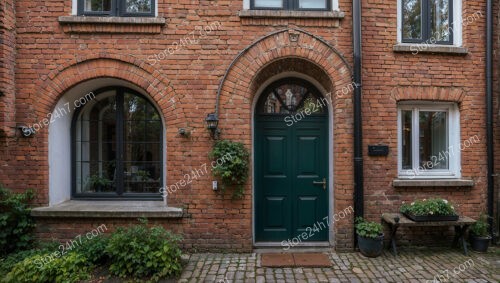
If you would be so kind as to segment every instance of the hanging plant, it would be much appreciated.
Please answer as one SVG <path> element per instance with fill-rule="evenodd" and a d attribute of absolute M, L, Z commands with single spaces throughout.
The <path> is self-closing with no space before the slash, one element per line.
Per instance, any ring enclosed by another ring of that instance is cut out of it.
<path fill-rule="evenodd" d="M 212 150 L 209 154 L 209 157 L 213 160 L 212 165 L 212 174 L 220 180 L 221 184 L 221 190 L 223 194 L 228 187 L 234 189 L 232 197 L 235 199 L 239 199 L 243 198 L 244 192 L 244 185 L 248 179 L 249 159 L 249 153 L 242 143 L 226 140 L 222 140 L 216 142 Z"/>

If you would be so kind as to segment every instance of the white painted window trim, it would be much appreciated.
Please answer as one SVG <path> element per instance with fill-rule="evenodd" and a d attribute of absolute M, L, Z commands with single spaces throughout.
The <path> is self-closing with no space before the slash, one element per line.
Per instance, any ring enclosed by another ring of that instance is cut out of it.
<path fill-rule="evenodd" d="M 398 177 L 402 179 L 435 179 L 452 178 L 456 179 L 461 178 L 460 126 L 460 120 L 458 106 L 454 103 L 428 102 L 403 102 L 398 107 L 398 115 L 397 119 L 398 135 Z M 448 111 L 448 139 L 449 143 L 448 152 L 449 170 L 418 170 L 419 156 L 419 141 L 418 134 L 414 134 L 419 132 L 418 111 L 437 111 L 435 110 Z M 402 110 L 412 110 L 412 160 L 414 169 L 410 170 L 402 170 Z"/>
<path fill-rule="evenodd" d="M 78 0 L 72 0 L 72 10 L 71 15 L 75 15 L 75 17 L 78 13 L 77 4 L 78 6 Z M 158 17 L 158 0 L 154 0 L 155 2 L 155 17 Z"/>
<path fill-rule="evenodd" d="M 337 0 L 331 0 L 331 3 L 332 11 L 339 11 L 339 1 Z M 250 1 L 252 0 L 243 0 L 243 9 L 246 10 L 250 10 Z M 77 0 L 72 0 L 75 1 Z"/>
<path fill-rule="evenodd" d="M 462 0 L 453 0 L 453 20 L 454 18 L 453 25 L 453 46 L 460 47 L 462 46 L 462 32 L 463 34 L 462 28 L 463 24 L 462 15 Z M 421 45 L 430 44 L 432 43 L 402 43 L 402 0 L 397 0 L 397 44 Z M 441 45 L 444 46 L 450 46 L 448 45 Z M 433 45 L 438 45 L 437 43 Z"/>

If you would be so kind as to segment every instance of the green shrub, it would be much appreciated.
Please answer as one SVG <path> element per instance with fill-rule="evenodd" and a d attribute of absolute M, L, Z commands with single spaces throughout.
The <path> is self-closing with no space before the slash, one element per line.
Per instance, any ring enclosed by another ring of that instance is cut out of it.
<path fill-rule="evenodd" d="M 369 238 L 375 238 L 381 235 L 383 230 L 383 228 L 381 224 L 376 222 L 371 222 L 367 221 L 360 217 L 358 217 L 357 219 L 356 217 L 356 222 L 355 226 L 356 232 L 359 236 Z"/>
<path fill-rule="evenodd" d="M 53 282 L 57 283 L 61 282 L 68 283 L 78 282 L 82 280 L 90 279 L 90 266 L 84 256 L 76 252 L 71 252 L 60 257 L 56 257 L 51 254 L 47 253 L 36 254 L 23 260 L 15 265 L 2 281 L 6 283 L 53 283 Z"/>
<path fill-rule="evenodd" d="M 143 224 L 130 227 L 125 229 L 120 227 L 115 232 L 111 234 L 106 250 L 110 258 L 110 273 L 117 276 L 126 277 L 142 278 L 151 276 L 152 280 L 157 280 L 166 276 L 172 276 L 180 274 L 181 270 L 181 251 L 178 245 L 181 238 L 167 231 L 162 227 L 157 226 L 150 228 Z"/>
<path fill-rule="evenodd" d="M 0 259 L 0 275 L 4 275 L 8 274 L 17 263 L 22 261 L 27 258 L 40 253 L 40 251 L 38 250 L 23 250 L 25 251 L 20 251 L 12 253 L 5 257 Z"/>
<path fill-rule="evenodd" d="M 93 238 L 87 241 L 82 245 L 75 250 L 85 257 L 91 263 L 95 265 L 101 265 L 107 262 L 109 258 L 108 254 L 106 252 L 106 248 L 109 243 L 109 238 L 101 235 L 101 236 Z"/>
<path fill-rule="evenodd" d="M 479 218 L 475 223 L 470 226 L 469 230 L 471 234 L 477 237 L 488 237 L 489 235 L 489 230 L 488 215 L 486 214 L 481 214 Z"/>
<path fill-rule="evenodd" d="M 29 190 L 23 193 L 14 193 L 0 186 L 0 256 L 5 255 L 14 251 L 27 249 L 33 246 L 33 229 L 35 226 L 34 221 L 30 215 L 31 211 L 28 203 L 34 196 L 33 191 Z"/>
<path fill-rule="evenodd" d="M 249 163 L 249 153 L 242 143 L 238 142 L 234 142 L 227 140 L 222 140 L 216 142 L 212 150 L 209 154 L 209 157 L 214 160 L 212 168 L 212 174 L 216 177 L 220 178 L 222 191 L 224 192 L 227 187 L 234 187 L 233 195 L 233 199 L 238 198 L 242 198 L 244 194 L 244 185 L 248 179 Z"/>

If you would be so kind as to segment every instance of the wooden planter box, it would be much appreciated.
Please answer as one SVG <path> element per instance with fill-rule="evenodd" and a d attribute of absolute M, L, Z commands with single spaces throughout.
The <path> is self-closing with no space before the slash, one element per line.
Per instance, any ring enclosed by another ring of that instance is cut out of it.
<path fill-rule="evenodd" d="M 460 218 L 459 217 L 458 215 L 451 215 L 447 216 L 443 215 L 437 215 L 415 216 L 411 214 L 405 213 L 403 213 L 405 216 L 412 220 L 416 222 L 421 222 L 440 221 L 456 221 Z"/>

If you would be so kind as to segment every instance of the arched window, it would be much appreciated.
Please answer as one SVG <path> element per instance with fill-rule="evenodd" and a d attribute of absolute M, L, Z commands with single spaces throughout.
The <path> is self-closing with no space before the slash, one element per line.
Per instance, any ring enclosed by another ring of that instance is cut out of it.
<path fill-rule="evenodd" d="M 137 92 L 127 88 L 114 87 L 101 89 L 94 92 L 95 96 L 83 106 L 77 109 L 72 124 L 72 159 L 73 169 L 72 180 L 73 184 L 72 197 L 77 198 L 161 198 L 159 190 L 163 183 L 163 128 L 160 115 L 154 106 L 145 98 Z"/>
<path fill-rule="evenodd" d="M 327 111 L 326 103 L 329 103 L 312 84 L 302 79 L 294 78 L 286 78 L 276 81 L 267 87 L 260 98 L 257 107 L 257 113 L 261 115 L 271 114 L 272 115 L 285 115 L 303 112 L 308 113 L 307 115 L 325 115 Z"/>

